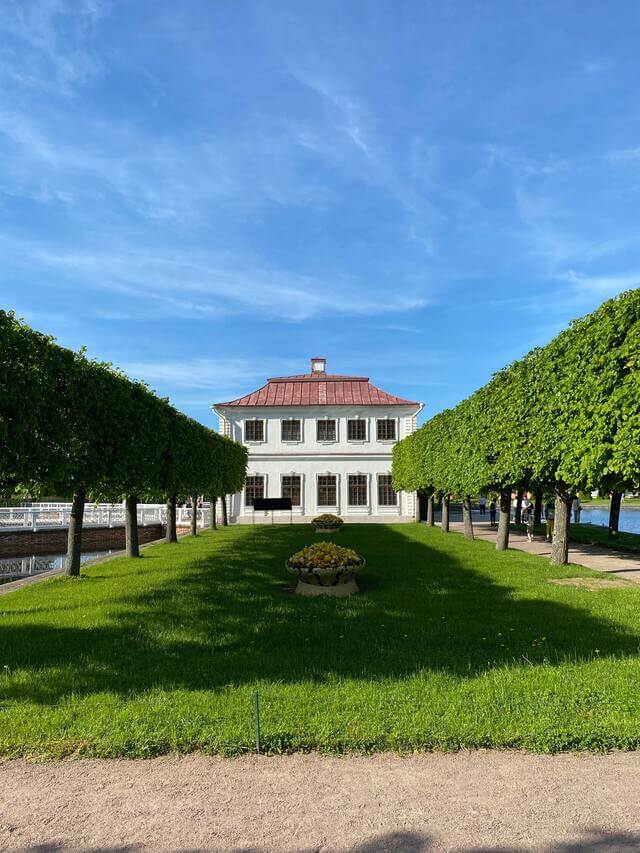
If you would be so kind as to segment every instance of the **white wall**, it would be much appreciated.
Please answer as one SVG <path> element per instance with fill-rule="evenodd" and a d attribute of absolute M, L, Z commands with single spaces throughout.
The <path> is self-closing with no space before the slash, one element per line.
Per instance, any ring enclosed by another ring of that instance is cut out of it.
<path fill-rule="evenodd" d="M 331 474 L 338 476 L 338 504 L 333 510 L 349 521 L 388 521 L 414 518 L 415 496 L 411 493 L 398 493 L 397 507 L 378 506 L 377 474 L 391 474 L 391 454 L 394 441 L 377 441 L 376 422 L 377 418 L 394 418 L 397 423 L 396 433 L 398 441 L 416 429 L 416 407 L 324 406 L 319 407 L 227 408 L 222 406 L 217 410 L 221 418 L 220 431 L 247 445 L 249 450 L 248 474 L 265 476 L 265 497 L 281 497 L 281 475 L 296 474 L 302 476 L 302 506 L 294 509 L 295 520 L 307 520 L 321 512 L 329 512 L 331 508 L 317 506 L 317 474 Z M 348 474 L 366 474 L 368 478 L 368 506 L 348 507 Z M 253 519 L 252 507 L 245 507 L 244 492 L 230 497 L 230 519 L 246 522 Z M 336 442 L 318 442 L 316 436 L 316 419 L 328 417 L 337 420 Z M 244 420 L 255 418 L 265 420 L 264 442 L 245 442 Z M 300 441 L 282 443 L 281 438 L 281 421 L 288 418 L 300 419 L 302 432 Z M 363 441 L 347 441 L 347 419 L 358 417 L 367 421 L 367 439 Z M 256 521 L 270 520 L 272 514 L 256 513 Z M 278 520 L 288 519 L 289 512 L 277 514 Z"/>
<path fill-rule="evenodd" d="M 325 453 L 328 449 L 332 452 L 368 453 L 374 450 L 389 450 L 395 442 L 378 442 L 376 435 L 376 418 L 395 418 L 398 422 L 398 439 L 403 438 L 415 430 L 415 409 L 400 407 L 345 406 L 335 407 L 323 406 L 319 407 L 237 408 L 233 407 L 219 409 L 228 425 L 226 430 L 221 423 L 221 431 L 244 444 L 244 420 L 257 418 L 265 420 L 265 441 L 259 444 L 247 443 L 251 452 L 287 454 L 304 450 Z M 318 443 L 316 439 L 316 420 L 329 417 L 337 419 L 337 441 L 333 443 Z M 299 443 L 281 443 L 281 421 L 290 418 L 301 419 L 302 439 Z M 347 419 L 364 418 L 368 425 L 368 439 L 363 443 L 347 441 Z"/>

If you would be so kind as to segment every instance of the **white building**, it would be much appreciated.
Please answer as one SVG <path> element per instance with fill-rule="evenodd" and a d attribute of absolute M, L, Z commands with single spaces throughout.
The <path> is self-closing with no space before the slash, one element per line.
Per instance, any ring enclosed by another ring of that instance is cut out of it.
<path fill-rule="evenodd" d="M 314 357 L 311 361 L 311 373 L 270 379 L 262 388 L 230 402 L 216 404 L 212 408 L 220 419 L 220 432 L 247 445 L 249 451 L 248 474 L 243 492 L 228 498 L 229 519 L 234 522 L 247 523 L 270 520 L 270 514 L 254 512 L 252 505 L 254 497 L 291 497 L 295 521 L 308 521 L 320 513 L 334 513 L 351 522 L 401 521 L 415 518 L 415 493 L 394 493 L 391 486 L 391 451 L 396 441 L 416 431 L 416 418 L 423 405 L 383 391 L 370 384 L 368 377 L 326 374 L 326 359 Z M 277 520 L 290 520 L 288 511 Z"/>

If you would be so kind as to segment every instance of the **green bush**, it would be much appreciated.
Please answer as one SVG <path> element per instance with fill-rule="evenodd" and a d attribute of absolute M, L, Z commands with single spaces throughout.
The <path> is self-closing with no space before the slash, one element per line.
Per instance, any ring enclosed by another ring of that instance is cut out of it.
<path fill-rule="evenodd" d="M 340 528 L 344 522 L 340 517 L 329 513 L 325 513 L 313 519 L 312 524 L 317 528 Z"/>

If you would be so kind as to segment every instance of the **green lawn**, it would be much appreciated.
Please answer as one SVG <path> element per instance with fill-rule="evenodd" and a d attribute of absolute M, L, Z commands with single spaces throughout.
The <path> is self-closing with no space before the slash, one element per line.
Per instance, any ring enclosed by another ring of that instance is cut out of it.
<path fill-rule="evenodd" d="M 141 560 L 121 558 L 87 568 L 83 579 L 58 578 L 0 597 L 0 753 L 7 755 L 147 756 L 170 751 L 242 752 L 253 748 L 252 692 L 260 689 L 263 744 L 267 750 L 415 750 L 486 746 L 540 750 L 630 748 L 640 747 L 640 585 L 596 591 L 549 584 L 547 578 L 595 575 L 576 566 L 560 571 L 545 560 L 516 551 L 497 553 L 488 542 L 474 542 L 421 525 L 347 526 L 336 538 L 366 555 L 367 567 L 360 577 L 364 593 L 349 599 L 303 599 L 287 593 L 283 559 L 306 543 L 322 538 L 305 527 L 235 527 L 146 549 Z"/>
<path fill-rule="evenodd" d="M 609 536 L 608 528 L 600 526 L 585 524 L 570 524 L 570 539 L 577 542 L 587 543 L 601 546 L 613 550 L 619 550 L 633 552 L 640 552 L 640 535 L 621 531 L 615 536 Z"/>

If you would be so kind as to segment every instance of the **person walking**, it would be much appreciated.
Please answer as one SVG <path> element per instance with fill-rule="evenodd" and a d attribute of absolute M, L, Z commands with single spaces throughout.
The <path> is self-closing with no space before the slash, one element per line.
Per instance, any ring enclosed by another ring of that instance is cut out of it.
<path fill-rule="evenodd" d="M 526 529 L 527 538 L 529 542 L 534 542 L 534 531 L 535 523 L 534 508 L 532 503 L 529 500 L 527 506 L 523 507 L 522 514 L 522 519 L 525 525 Z"/>
<path fill-rule="evenodd" d="M 580 521 L 581 509 L 582 509 L 580 500 L 578 496 L 574 496 L 572 503 L 572 508 L 574 523 L 578 524 Z"/>
<path fill-rule="evenodd" d="M 546 530 L 546 541 L 552 541 L 554 531 L 555 509 L 555 503 L 553 499 L 547 502 L 545 506 Z"/>
<path fill-rule="evenodd" d="M 493 527 L 496 525 L 496 501 L 495 497 L 492 497 L 489 506 L 490 522 L 490 526 Z"/>
<path fill-rule="evenodd" d="M 486 498 L 484 495 L 480 495 L 478 500 L 480 515 L 485 517 L 486 513 Z"/>

